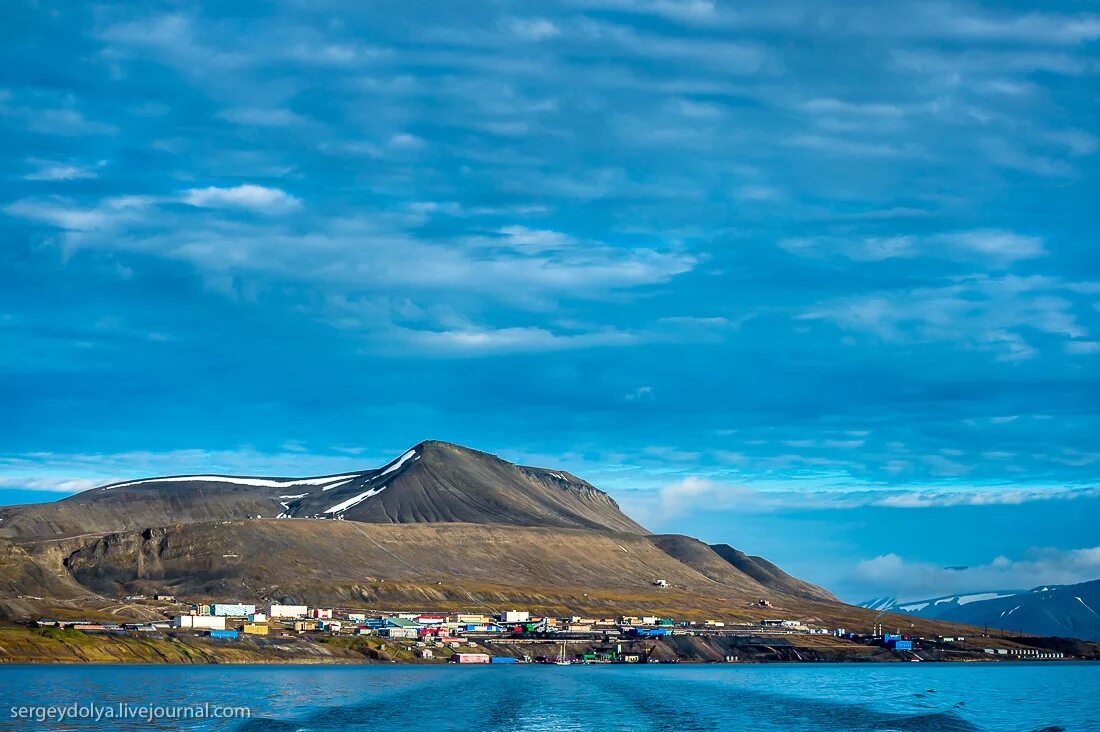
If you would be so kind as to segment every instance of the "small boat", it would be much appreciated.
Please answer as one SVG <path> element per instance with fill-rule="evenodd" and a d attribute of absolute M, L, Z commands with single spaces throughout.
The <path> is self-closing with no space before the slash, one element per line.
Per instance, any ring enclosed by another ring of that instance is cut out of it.
<path fill-rule="evenodd" d="M 565 643 L 563 640 L 561 651 L 557 660 L 554 661 L 554 665 L 564 666 L 568 665 L 572 665 L 572 662 L 565 657 Z"/>

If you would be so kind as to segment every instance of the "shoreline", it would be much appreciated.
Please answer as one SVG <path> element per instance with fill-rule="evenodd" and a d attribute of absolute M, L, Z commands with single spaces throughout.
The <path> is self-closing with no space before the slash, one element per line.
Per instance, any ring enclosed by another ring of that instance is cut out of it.
<path fill-rule="evenodd" d="M 539 665 L 557 656 L 560 640 L 502 638 L 471 640 L 459 647 L 434 647 L 431 659 L 416 657 L 426 650 L 414 642 L 365 636 L 293 636 L 223 640 L 192 633 L 104 633 L 8 626 L 0 628 L 0 666 L 92 665 L 235 666 L 425 666 L 458 665 L 450 660 L 457 653 L 476 653 L 509 660 L 505 663 L 472 665 Z M 901 651 L 838 639 L 823 644 L 820 637 L 791 637 L 783 640 L 746 637 L 675 636 L 645 640 L 624 639 L 612 642 L 625 660 L 610 662 L 582 656 L 607 649 L 608 643 L 588 640 L 571 642 L 574 665 L 789 665 L 913 663 L 1058 663 L 1100 660 L 1097 644 L 1048 639 L 1068 645 L 1078 651 L 1063 658 L 1030 658 L 1008 655 L 991 655 L 975 649 L 928 649 Z M 1001 639 L 982 639 L 986 643 L 1008 643 Z"/>

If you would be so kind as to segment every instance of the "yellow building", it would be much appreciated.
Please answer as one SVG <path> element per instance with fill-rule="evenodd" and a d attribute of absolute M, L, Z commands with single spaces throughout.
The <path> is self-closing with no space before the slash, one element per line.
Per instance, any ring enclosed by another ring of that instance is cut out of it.
<path fill-rule="evenodd" d="M 246 634 L 261 635 L 267 636 L 269 632 L 269 627 L 267 624 L 251 623 L 247 623 L 243 625 L 243 631 Z"/>

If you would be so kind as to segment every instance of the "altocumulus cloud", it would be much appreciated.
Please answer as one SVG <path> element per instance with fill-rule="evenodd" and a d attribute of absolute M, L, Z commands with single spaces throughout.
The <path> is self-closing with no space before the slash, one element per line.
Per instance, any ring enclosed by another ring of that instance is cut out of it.
<path fill-rule="evenodd" d="M 689 476 L 660 487 L 649 501 L 638 495 L 632 499 L 644 504 L 643 511 L 664 518 L 680 517 L 706 511 L 755 512 L 800 509 L 847 509 L 863 507 L 877 507 L 901 509 L 921 509 L 960 506 L 984 506 L 1017 505 L 1038 501 L 1068 501 L 1076 499 L 1100 497 L 1100 489 L 1090 486 L 1031 486 L 1024 488 L 1000 486 L 956 486 L 946 489 L 901 490 L 882 486 L 865 486 L 857 488 L 829 487 L 814 487 L 811 482 L 793 490 L 772 482 L 762 486 L 749 483 L 734 483 L 697 476 Z"/>
<path fill-rule="evenodd" d="M 301 203 L 298 199 L 282 190 L 251 184 L 244 184 L 239 186 L 222 188 L 216 187 L 194 188 L 185 192 L 180 200 L 190 206 L 213 208 L 236 208 L 268 213 L 286 213 L 300 208 Z"/>
<path fill-rule="evenodd" d="M 353 3 L 272 2 L 243 10 L 234 0 L 152 8 L 132 2 L 77 8 L 60 0 L 39 0 L 4 15 L 23 42 L 0 47 L 8 73 L 0 94 L 0 133 L 15 164 L 0 180 L 6 234 L 0 340 L 19 390 L 5 443 L 30 455 L 66 435 L 88 454 L 189 445 L 201 434 L 212 453 L 77 469 L 39 457 L 40 474 L 74 478 L 215 469 L 216 453 L 247 434 L 265 449 L 220 463 L 228 472 L 300 472 L 271 453 L 284 443 L 374 445 L 398 433 L 415 442 L 429 426 L 479 448 L 538 452 L 553 466 L 573 452 L 599 457 L 584 474 L 604 487 L 625 486 L 688 530 L 704 513 L 820 506 L 915 516 L 927 507 L 1000 505 L 1069 502 L 1096 476 L 1099 389 L 1100 272 L 1092 243 L 1097 181 L 1096 13 L 1069 0 L 1035 4 L 797 1 L 780 11 L 766 0 L 576 0 L 537 8 L 509 0 L 454 9 L 441 1 L 377 12 Z M 967 540 L 1001 542 L 995 522 L 977 522 Z M 886 547 L 916 560 L 915 539 Z M 163 417 L 154 437 L 141 409 Z M 306 435 L 284 435 L 287 424 L 309 424 Z M 125 329 L 95 327 L 122 315 Z"/>

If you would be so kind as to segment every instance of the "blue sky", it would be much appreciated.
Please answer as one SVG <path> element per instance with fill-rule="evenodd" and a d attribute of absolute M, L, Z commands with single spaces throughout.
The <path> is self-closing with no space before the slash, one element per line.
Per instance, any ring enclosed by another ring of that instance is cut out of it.
<path fill-rule="evenodd" d="M 759 553 L 850 598 L 1099 578 L 1100 256 L 1096 254 L 1100 17 L 1094 3 L 712 3 L 705 0 L 570 0 L 560 3 L 62 3 L 15 1 L 0 9 L 0 232 L 0 344 L 0 501 L 46 500 L 116 478 L 202 471 L 299 475 L 373 466 L 424 438 L 447 439 L 529 463 L 566 467 L 606 489 L 654 530 L 690 533 Z"/>

